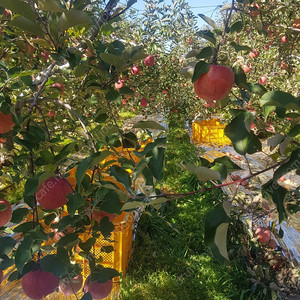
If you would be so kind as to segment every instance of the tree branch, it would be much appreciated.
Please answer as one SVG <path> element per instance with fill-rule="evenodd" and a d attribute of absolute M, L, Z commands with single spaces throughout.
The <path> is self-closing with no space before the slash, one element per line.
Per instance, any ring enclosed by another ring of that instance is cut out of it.
<path fill-rule="evenodd" d="M 56 100 L 52 100 L 56 103 L 57 103 L 62 106 L 69 110 L 79 121 L 83 129 L 85 134 L 88 141 L 89 147 L 95 152 L 97 152 L 97 150 L 91 135 L 87 129 L 82 119 L 76 111 L 68 104 L 63 102 L 64 101 Z"/>

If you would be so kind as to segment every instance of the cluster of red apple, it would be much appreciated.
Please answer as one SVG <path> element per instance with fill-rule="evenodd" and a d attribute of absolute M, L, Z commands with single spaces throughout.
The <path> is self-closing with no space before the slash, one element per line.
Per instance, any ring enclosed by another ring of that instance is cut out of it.
<path fill-rule="evenodd" d="M 47 296 L 59 289 L 61 293 L 66 296 L 70 296 L 76 294 L 81 290 L 83 283 L 83 276 L 80 274 L 72 278 L 68 277 L 60 280 L 59 277 L 54 276 L 53 273 L 42 271 L 38 266 L 37 269 L 29 272 L 25 274 L 22 278 L 22 284 L 23 292 L 29 297 L 33 299 L 42 299 Z M 100 283 L 96 281 L 91 281 L 91 277 L 89 275 L 85 281 L 83 289 L 85 293 L 89 292 L 93 299 L 104 299 L 111 293 L 113 286 L 112 280 L 109 280 L 104 283 Z"/>
<path fill-rule="evenodd" d="M 155 59 L 153 55 L 148 55 L 143 61 L 145 66 L 150 67 L 154 66 L 155 62 Z M 115 83 L 115 88 L 118 90 L 126 86 L 125 85 L 125 84 L 127 77 L 124 77 L 120 79 Z M 133 65 L 130 70 L 132 75 L 140 76 L 141 69 L 139 66 L 135 65 Z M 147 107 L 148 103 L 147 99 L 143 97 L 140 100 L 140 106 L 143 107 Z M 127 99 L 122 99 L 122 104 L 125 105 L 127 104 Z M 139 96 L 139 94 L 136 94 L 136 96 Z"/>
<path fill-rule="evenodd" d="M 22 278 L 22 285 L 24 293 L 29 297 L 33 299 L 41 299 L 54 292 L 59 287 L 60 291 L 65 295 L 72 295 L 80 290 L 83 283 L 83 279 L 81 274 L 73 278 L 67 278 L 59 281 L 59 278 L 48 272 L 42 271 L 37 265 L 37 269 L 27 273 Z M 67 202 L 67 195 L 73 193 L 73 190 L 70 183 L 65 178 L 57 177 L 50 177 L 41 184 L 40 184 L 36 193 L 36 198 L 42 208 L 48 210 L 56 209 L 64 206 Z M 90 277 L 87 277 L 84 287 L 84 291 L 90 293 L 94 299 L 102 299 L 108 296 L 112 289 L 112 281 L 110 280 L 104 283 L 92 282 Z M 0 211 L 0 227 L 4 226 L 11 220 L 12 214 L 12 209 L 10 203 L 4 199 L 0 199 L 0 205 L 7 207 Z M 92 215 L 99 223 L 102 217 L 108 216 L 111 222 L 114 216 L 101 211 L 98 214 Z M 3 271 L 0 271 L 0 283 L 3 278 Z"/>

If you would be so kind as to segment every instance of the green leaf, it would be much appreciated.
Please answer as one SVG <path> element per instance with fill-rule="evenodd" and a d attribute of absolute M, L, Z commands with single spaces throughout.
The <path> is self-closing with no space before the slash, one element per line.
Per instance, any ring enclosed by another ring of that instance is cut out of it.
<path fill-rule="evenodd" d="M 201 50 L 195 49 L 193 49 L 187 53 L 185 57 L 188 59 L 189 58 L 195 57 L 199 54 Z"/>
<path fill-rule="evenodd" d="M 286 213 L 284 203 L 285 197 L 288 191 L 283 187 L 279 185 L 276 181 L 270 180 L 269 182 L 262 186 L 262 191 L 264 198 L 267 195 L 271 196 L 272 200 L 276 206 L 279 216 L 279 224 L 288 217 Z"/>
<path fill-rule="evenodd" d="M 9 237 L 0 237 L 0 258 L 3 255 L 9 254 L 15 246 L 16 245 L 16 241 L 13 238 Z"/>
<path fill-rule="evenodd" d="M 192 80 L 193 84 L 200 76 L 201 75 L 208 72 L 210 67 L 207 63 L 203 61 L 199 61 L 196 65 L 195 67 L 193 76 Z"/>
<path fill-rule="evenodd" d="M 235 42 L 231 42 L 230 45 L 234 48 L 237 53 L 241 51 L 251 51 L 251 48 L 247 46 L 241 45 L 236 44 Z"/>
<path fill-rule="evenodd" d="M 26 262 L 28 262 L 32 257 L 31 248 L 33 241 L 29 235 L 25 235 L 24 239 L 20 244 L 16 252 L 15 259 L 15 263 L 17 270 L 21 273 Z"/>
<path fill-rule="evenodd" d="M 39 24 L 31 21 L 31 20 L 26 18 L 22 16 L 18 17 L 16 17 L 7 24 L 10 26 L 14 26 L 22 30 L 22 31 L 26 31 L 33 34 L 37 36 L 43 37 L 44 35 L 44 33 L 41 28 Z"/>
<path fill-rule="evenodd" d="M 66 9 L 62 8 L 56 0 L 39 0 L 39 9 L 44 10 L 42 11 L 57 12 L 66 12 Z"/>
<path fill-rule="evenodd" d="M 262 107 L 267 106 L 274 106 L 286 108 L 299 110 L 300 106 L 300 99 L 295 98 L 295 97 L 288 93 L 280 91 L 271 91 L 266 93 L 262 96 L 260 100 L 260 104 Z"/>
<path fill-rule="evenodd" d="M 91 24 L 91 19 L 87 13 L 83 11 L 79 10 L 69 10 L 71 11 L 67 11 L 62 14 L 58 21 L 58 28 L 62 31 L 64 31 L 72 27 L 79 25 L 87 25 Z"/>
<path fill-rule="evenodd" d="M 242 21 L 238 21 L 234 23 L 233 23 L 230 28 L 230 32 L 232 33 L 236 32 L 240 32 L 243 28 L 243 23 Z"/>
<path fill-rule="evenodd" d="M 120 93 L 117 91 L 113 89 L 109 89 L 107 93 L 106 94 L 106 99 L 110 101 L 118 101 L 116 100 L 120 99 Z"/>
<path fill-rule="evenodd" d="M 19 209 L 15 209 L 12 214 L 11 222 L 14 223 L 20 223 L 29 212 L 27 208 L 17 208 Z"/>
<path fill-rule="evenodd" d="M 299 135 L 300 133 L 300 124 L 297 124 L 293 127 L 292 127 L 288 134 L 288 136 L 293 137 L 295 137 Z"/>
<path fill-rule="evenodd" d="M 159 181 L 161 181 L 163 177 L 164 171 L 165 152 L 165 148 L 161 147 L 157 147 L 147 153 L 147 157 L 151 157 L 151 158 L 148 164 L 148 167 L 152 173 L 155 178 Z"/>
<path fill-rule="evenodd" d="M 229 223 L 229 214 L 231 203 L 230 201 L 227 201 L 221 204 L 220 204 L 207 214 L 205 222 L 205 237 L 204 239 L 207 246 L 209 246 L 213 254 L 218 260 L 223 261 L 224 259 L 229 260 L 226 243 L 227 239 L 227 231 Z"/>
<path fill-rule="evenodd" d="M 208 58 L 212 56 L 214 52 L 215 48 L 211 47 L 206 47 L 202 49 L 199 54 L 196 55 L 196 58 L 199 59 L 204 58 Z"/>
<path fill-rule="evenodd" d="M 138 208 L 139 207 L 145 207 L 145 203 L 144 203 L 141 201 L 129 201 L 125 203 L 122 207 L 122 209 L 123 211 L 128 210 L 134 210 Z"/>
<path fill-rule="evenodd" d="M 134 92 L 131 88 L 127 87 L 121 87 L 123 88 L 119 89 L 119 93 L 122 95 L 129 95 L 127 94 L 132 95 L 134 94 Z"/>
<path fill-rule="evenodd" d="M 115 177 L 117 181 L 118 181 L 125 185 L 125 187 L 131 187 L 131 183 L 132 184 L 130 175 L 127 171 L 122 168 L 118 166 L 111 166 L 109 170 L 111 176 Z"/>
<path fill-rule="evenodd" d="M 104 283 L 109 280 L 113 279 L 115 277 L 120 276 L 120 274 L 117 270 L 110 268 L 101 268 L 103 269 L 98 269 L 94 272 L 91 275 L 91 280 L 93 281 L 97 281 L 100 283 Z"/>
<path fill-rule="evenodd" d="M 189 163 L 187 164 L 182 164 L 183 168 L 186 170 L 191 172 L 195 174 L 199 180 L 205 182 L 209 180 L 220 180 L 220 173 L 212 169 L 202 166 L 197 166 L 193 164 Z"/>
<path fill-rule="evenodd" d="M 266 88 L 263 85 L 250 83 L 246 83 L 246 88 L 249 92 L 254 93 L 261 95 L 267 92 Z"/>
<path fill-rule="evenodd" d="M 41 225 L 37 225 L 33 230 L 28 231 L 28 233 L 34 242 L 35 241 L 43 241 L 48 239 L 48 235 L 44 232 L 43 227 Z"/>
<path fill-rule="evenodd" d="M 102 246 L 101 251 L 106 253 L 110 253 L 114 251 L 114 247 L 112 246 Z"/>
<path fill-rule="evenodd" d="M 114 229 L 114 226 L 112 222 L 110 222 L 108 217 L 106 216 L 104 217 L 100 220 L 100 230 L 102 234 L 105 237 L 103 238 L 108 238 L 110 236 Z"/>
<path fill-rule="evenodd" d="M 79 245 L 79 246 L 83 251 L 88 252 L 89 252 L 96 242 L 96 239 L 94 238 L 89 238 L 86 242 L 82 243 L 84 242 L 80 242 Z"/>
<path fill-rule="evenodd" d="M 21 274 L 17 271 L 15 271 L 9 275 L 8 280 L 10 282 L 12 282 L 21 278 Z"/>
<path fill-rule="evenodd" d="M 35 22 L 36 18 L 34 12 L 28 3 L 25 2 L 20 0 L 0 0 L 0 6 L 2 6 L 12 11 L 13 12 L 18 14 L 28 19 L 33 22 Z"/>
<path fill-rule="evenodd" d="M 147 144 L 144 150 L 140 152 L 134 152 L 134 154 L 140 157 L 144 156 L 145 155 L 151 150 L 152 150 L 159 145 L 162 145 L 166 143 L 166 138 L 159 138 L 157 139 L 153 142 Z"/>
<path fill-rule="evenodd" d="M 69 213 L 71 217 L 73 217 L 76 211 L 80 206 L 84 204 L 84 200 L 82 196 L 80 194 L 76 193 L 74 194 L 69 194 L 67 198 L 68 198 L 67 207 L 68 213 Z"/>
<path fill-rule="evenodd" d="M 282 165 L 275 171 L 273 176 L 273 180 L 276 181 L 282 176 L 287 173 L 293 170 L 299 169 L 300 167 L 300 148 L 299 148 L 292 152 L 287 162 Z"/>
<path fill-rule="evenodd" d="M 198 35 L 203 38 L 209 41 L 213 44 L 216 45 L 216 39 L 214 35 L 214 33 L 209 30 L 201 30 L 197 32 L 197 36 Z"/>
<path fill-rule="evenodd" d="M 13 231 L 19 233 L 24 233 L 24 234 L 31 230 L 33 225 L 33 223 L 31 222 L 24 222 L 26 223 L 22 223 L 16 227 L 13 228 Z"/>
<path fill-rule="evenodd" d="M 70 233 L 63 237 L 56 243 L 56 247 L 63 247 L 74 246 L 80 242 L 80 240 L 77 233 Z"/>
<path fill-rule="evenodd" d="M 242 69 L 240 68 L 242 67 L 235 67 L 231 70 L 233 70 L 235 77 L 235 84 L 241 87 L 245 87 L 247 85 L 247 81 L 246 76 Z"/>
<path fill-rule="evenodd" d="M 89 292 L 85 294 L 84 294 L 80 300 L 93 300 L 93 299 L 90 293 Z"/>
<path fill-rule="evenodd" d="M 36 192 L 39 186 L 39 175 L 36 176 L 32 178 L 28 178 L 25 184 L 25 188 L 24 195 L 29 196 L 34 195 Z"/>
<path fill-rule="evenodd" d="M 14 259 L 13 259 L 6 257 L 4 258 L 3 256 L 0 263 L 0 270 L 4 270 L 14 265 Z"/>
<path fill-rule="evenodd" d="M 68 275 L 68 271 L 66 266 L 65 266 L 64 262 L 55 255 L 47 255 L 41 259 L 41 269 L 46 272 L 49 272 L 54 274 L 54 276 L 61 277 Z"/>
<path fill-rule="evenodd" d="M 228 156 L 222 156 L 224 157 L 220 157 L 214 160 L 214 163 L 219 163 L 225 166 L 226 166 L 227 172 L 231 172 L 239 170 L 243 170 L 239 166 L 232 162 Z"/>
<path fill-rule="evenodd" d="M 217 26 L 215 22 L 213 20 L 206 16 L 202 14 L 198 14 L 198 16 L 199 16 L 208 24 L 215 29 L 217 28 Z"/>
<path fill-rule="evenodd" d="M 81 161 L 77 168 L 75 178 L 76 176 L 76 181 L 77 185 L 81 185 L 83 179 L 86 173 L 89 169 L 91 169 L 100 162 L 102 161 L 110 155 L 111 155 L 111 152 L 107 150 L 106 150 L 99 152 L 95 153 Z"/>
<path fill-rule="evenodd" d="M 100 58 L 106 63 L 110 65 L 112 65 L 118 67 L 119 67 L 126 63 L 125 62 L 122 58 L 116 55 L 109 53 L 100 53 Z"/>
<path fill-rule="evenodd" d="M 133 125 L 133 128 L 135 128 L 150 129 L 161 130 L 165 131 L 167 129 L 158 123 L 154 121 L 150 120 L 147 121 L 139 121 Z"/>
<path fill-rule="evenodd" d="M 121 209 L 122 205 L 119 194 L 111 190 L 103 200 L 101 206 L 101 210 L 110 213 L 118 213 Z"/>
<path fill-rule="evenodd" d="M 225 128 L 224 132 L 227 137 L 231 140 L 235 151 L 242 155 L 247 153 L 252 154 L 262 150 L 262 145 L 260 141 L 250 129 L 251 123 L 253 122 L 254 116 L 250 112 L 240 111 L 235 117 Z"/>

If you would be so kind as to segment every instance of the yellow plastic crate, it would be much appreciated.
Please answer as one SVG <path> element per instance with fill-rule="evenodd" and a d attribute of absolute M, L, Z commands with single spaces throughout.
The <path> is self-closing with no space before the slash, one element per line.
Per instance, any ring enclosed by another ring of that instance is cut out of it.
<path fill-rule="evenodd" d="M 106 241 L 101 235 L 97 240 L 93 249 L 96 259 L 102 258 L 102 266 L 113 268 L 125 275 L 132 249 L 133 225 L 133 213 L 129 213 L 123 212 L 121 215 L 117 216 L 113 222 L 115 227 L 110 238 L 112 242 Z M 6 270 L 4 274 L 4 279 L 0 287 L 0 299 L 28 300 L 31 299 L 24 295 L 22 290 L 21 281 L 16 281 L 11 283 L 6 280 L 15 269 L 13 267 Z M 56 292 L 44 298 L 48 300 L 75 300 L 83 296 L 83 292 L 77 293 L 77 298 L 74 296 L 64 296 L 62 293 Z M 82 274 L 85 279 L 90 273 L 89 262 L 78 254 L 75 259 L 77 263 L 80 263 L 82 268 Z M 104 300 L 112 300 L 117 299 L 120 291 L 120 278 L 114 278 L 113 283 L 113 288 L 111 294 Z M 103 246 L 114 246 L 114 251 L 110 253 L 101 252 Z M 84 242 L 92 236 L 88 232 L 79 236 L 83 242 Z"/>
<path fill-rule="evenodd" d="M 209 119 L 207 120 L 203 120 L 194 122 L 192 125 L 192 138 L 194 142 L 203 144 L 214 145 L 227 145 L 231 144 L 231 141 L 226 137 L 224 133 L 224 129 L 226 126 L 226 124 L 221 124 L 221 121 L 218 119 Z"/>

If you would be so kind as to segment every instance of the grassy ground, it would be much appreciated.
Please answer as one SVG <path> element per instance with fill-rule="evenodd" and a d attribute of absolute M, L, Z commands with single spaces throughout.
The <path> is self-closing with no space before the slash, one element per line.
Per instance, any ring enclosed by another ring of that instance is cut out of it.
<path fill-rule="evenodd" d="M 160 217 L 152 218 L 147 215 L 143 215 L 138 228 L 134 248 L 127 275 L 123 282 L 123 287 L 121 299 L 136 300 L 166 300 L 185 299 L 189 300 L 206 299 L 250 299 L 248 277 L 243 264 L 239 261 L 233 261 L 227 265 L 221 265 L 210 256 L 208 250 L 204 244 L 204 225 L 205 215 L 224 195 L 219 191 L 215 190 L 205 194 L 174 200 L 164 208 L 163 219 L 173 223 L 180 233 L 173 231 Z M 190 191 L 198 187 L 198 183 L 194 176 L 186 172 L 179 171 L 178 164 L 182 160 L 193 162 L 197 161 L 196 149 L 189 141 L 187 133 L 181 128 L 172 124 L 168 136 L 167 161 L 164 185 L 166 189 L 181 192 Z"/>

